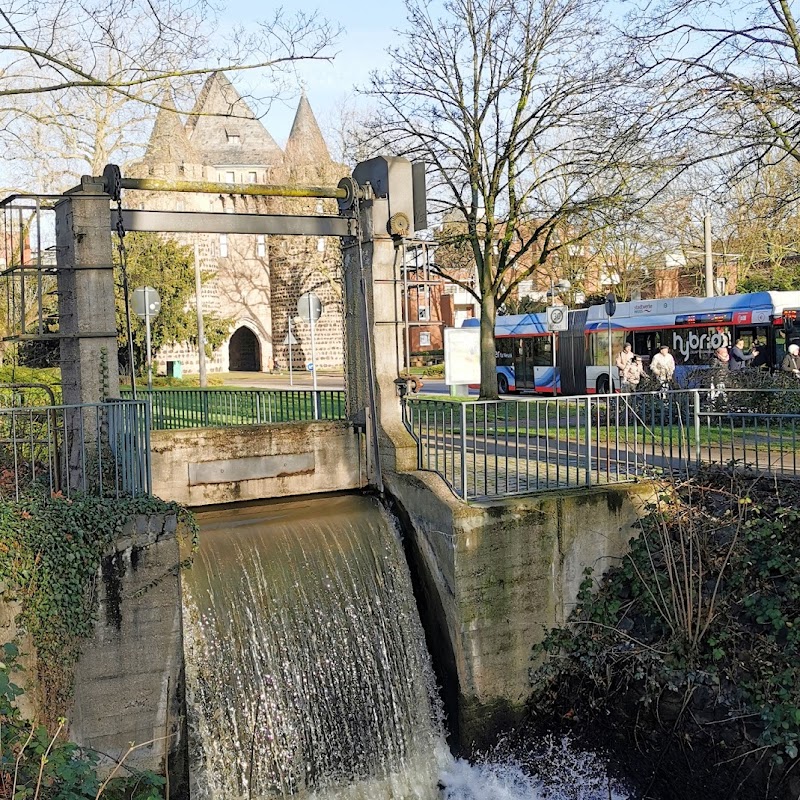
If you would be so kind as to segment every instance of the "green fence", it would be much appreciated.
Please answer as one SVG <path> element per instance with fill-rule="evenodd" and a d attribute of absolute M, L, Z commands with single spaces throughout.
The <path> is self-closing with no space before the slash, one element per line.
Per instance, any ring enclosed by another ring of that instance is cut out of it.
<path fill-rule="evenodd" d="M 301 421 L 345 419 L 345 392 L 338 390 L 268 390 L 246 389 L 171 389 L 137 390 L 137 397 L 148 401 L 151 409 L 152 429 L 157 430 L 171 430 L 206 427 L 223 427 L 256 424 L 271 424 Z M 123 395 L 130 398 L 130 390 L 123 390 Z"/>

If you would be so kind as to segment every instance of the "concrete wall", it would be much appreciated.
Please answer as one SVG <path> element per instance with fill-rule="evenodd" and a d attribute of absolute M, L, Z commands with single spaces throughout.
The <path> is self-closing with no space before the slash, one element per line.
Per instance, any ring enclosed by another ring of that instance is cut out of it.
<path fill-rule="evenodd" d="M 387 482 L 414 534 L 409 548 L 423 619 L 441 683 L 446 686 L 445 703 L 455 740 L 466 752 L 483 744 L 496 729 L 520 718 L 530 691 L 531 647 L 542 639 L 545 630 L 564 621 L 573 608 L 585 567 L 592 566 L 597 577 L 626 552 L 629 540 L 638 533 L 637 523 L 644 505 L 655 497 L 655 486 L 642 484 L 573 491 L 470 505 L 455 500 L 437 476 L 419 472 L 389 476 Z"/>
<path fill-rule="evenodd" d="M 242 501 L 356 489 L 365 485 L 362 436 L 347 422 L 314 422 L 279 425 L 268 425 L 153 432 L 151 442 L 153 469 L 153 491 L 157 496 L 193 507 Z"/>
<path fill-rule="evenodd" d="M 116 758 L 125 753 L 131 742 L 141 746 L 125 758 L 128 765 L 163 773 L 166 766 L 173 773 L 172 790 L 178 790 L 185 767 L 182 752 L 185 747 L 181 597 L 178 565 L 181 559 L 176 533 L 177 521 L 174 516 L 142 515 L 130 521 L 113 550 L 104 558 L 98 579 L 99 611 L 93 639 L 86 642 L 75 672 L 74 706 L 69 714 L 69 737 L 80 744 Z"/>

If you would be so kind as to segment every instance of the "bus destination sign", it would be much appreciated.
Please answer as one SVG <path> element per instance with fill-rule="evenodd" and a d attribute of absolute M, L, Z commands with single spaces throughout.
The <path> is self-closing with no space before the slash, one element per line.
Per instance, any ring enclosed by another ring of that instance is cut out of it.
<path fill-rule="evenodd" d="M 703 324 L 701 323 L 717 324 L 730 323 L 732 319 L 732 312 L 708 312 L 706 313 L 700 313 L 681 315 L 676 315 L 675 322 L 676 325 L 685 324 Z"/>

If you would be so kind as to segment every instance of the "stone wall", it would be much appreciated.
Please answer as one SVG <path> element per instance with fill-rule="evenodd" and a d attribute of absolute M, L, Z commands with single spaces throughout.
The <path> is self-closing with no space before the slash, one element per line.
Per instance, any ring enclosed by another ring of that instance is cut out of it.
<path fill-rule="evenodd" d="M 408 549 L 416 579 L 421 612 L 441 684 L 448 688 L 445 698 L 450 728 L 461 747 L 468 752 L 488 741 L 493 731 L 520 718 L 530 692 L 529 677 L 531 647 L 542 640 L 545 630 L 563 622 L 572 610 L 587 565 L 599 576 L 626 552 L 645 504 L 655 497 L 655 485 L 641 484 L 572 491 L 469 505 L 456 501 L 437 476 L 421 472 L 391 475 L 386 480 L 413 535 Z"/>
<path fill-rule="evenodd" d="M 153 491 L 157 495 L 192 507 L 289 496 L 358 489 L 366 485 L 362 435 L 348 422 L 304 422 L 281 425 L 262 425 L 153 432 L 151 436 Z"/>
<path fill-rule="evenodd" d="M 125 759 L 129 766 L 163 773 L 167 767 L 172 774 L 173 796 L 178 796 L 185 765 L 182 753 L 185 746 L 185 729 L 181 602 L 179 567 L 181 557 L 175 515 L 141 515 L 129 522 L 112 551 L 105 556 L 98 578 L 99 609 L 94 638 L 86 643 L 75 671 L 74 705 L 69 717 L 69 737 L 78 743 L 115 759 L 125 754 L 131 742 L 138 746 Z"/>

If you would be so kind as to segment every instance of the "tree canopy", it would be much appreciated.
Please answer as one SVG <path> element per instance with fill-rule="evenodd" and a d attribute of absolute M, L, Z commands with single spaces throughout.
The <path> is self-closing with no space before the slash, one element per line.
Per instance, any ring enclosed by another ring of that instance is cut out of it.
<path fill-rule="evenodd" d="M 226 35 L 220 8 L 208 0 L 61 0 L 47 3 L 34 0 L 9 0 L 0 10 L 0 139 L 7 147 L 12 174 L 23 188 L 48 191 L 65 189 L 82 173 L 99 174 L 108 161 L 123 163 L 143 144 L 157 109 L 164 107 L 165 88 L 189 98 L 213 70 L 233 73 L 256 70 L 259 74 L 257 85 L 267 87 L 255 99 L 263 104 L 282 96 L 289 85 L 296 92 L 290 69 L 300 61 L 331 59 L 338 28 L 315 13 L 271 11 L 271 16 L 246 28 L 239 26 Z"/>
<path fill-rule="evenodd" d="M 658 178 L 659 142 L 647 138 L 656 125 L 648 106 L 626 82 L 631 78 L 602 35 L 607 23 L 591 0 L 447 0 L 440 17 L 426 0 L 407 0 L 408 24 L 392 54 L 392 66 L 385 74 L 373 74 L 370 91 L 383 107 L 376 134 L 395 149 L 432 166 L 431 206 L 463 223 L 467 232 L 457 236 L 469 244 L 477 277 L 473 283 L 454 278 L 475 295 L 481 305 L 481 397 L 496 397 L 494 330 L 497 309 L 509 299 L 520 282 L 540 273 L 546 281 L 554 255 L 568 249 L 639 201 L 639 193 Z"/>
<path fill-rule="evenodd" d="M 195 287 L 193 248 L 152 233 L 131 233 L 125 236 L 129 290 L 150 285 L 160 293 L 161 311 L 151 321 L 151 339 L 154 352 L 164 345 L 183 342 L 197 343 L 197 320 L 193 302 Z M 204 334 L 208 351 L 222 344 L 230 328 L 230 321 L 204 312 Z M 118 338 L 122 360 L 127 364 L 127 331 L 120 265 L 116 263 L 117 278 L 116 307 Z M 132 329 L 135 360 L 138 372 L 143 372 L 146 343 L 145 321 L 132 314 Z"/>

